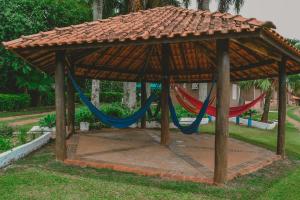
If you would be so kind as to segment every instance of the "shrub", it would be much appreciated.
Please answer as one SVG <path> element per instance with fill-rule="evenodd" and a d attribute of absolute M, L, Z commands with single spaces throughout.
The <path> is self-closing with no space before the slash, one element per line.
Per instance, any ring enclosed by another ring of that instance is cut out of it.
<path fill-rule="evenodd" d="M 42 105 L 45 106 L 51 106 L 55 104 L 55 95 L 54 91 L 51 91 L 45 95 L 42 96 Z"/>
<path fill-rule="evenodd" d="M 51 128 L 55 126 L 56 122 L 56 115 L 54 114 L 51 114 L 47 115 L 44 117 L 40 119 L 39 124 L 41 127 L 47 127 Z"/>
<path fill-rule="evenodd" d="M 10 138 L 8 138 L 0 136 L 0 151 L 6 151 L 12 148 L 13 144 L 12 146 L 12 142 Z"/>
<path fill-rule="evenodd" d="M 100 92 L 100 102 L 103 103 L 121 102 L 123 97 L 123 93 L 119 92 Z M 78 102 L 80 102 L 80 98 L 77 92 L 75 96 L 75 101 Z M 84 93 L 84 95 L 88 97 L 90 100 L 91 93 Z"/>
<path fill-rule="evenodd" d="M 31 100 L 29 95 L 25 94 L 0 94 L 0 111 L 14 111 L 25 108 L 29 107 L 30 105 Z"/>
<path fill-rule="evenodd" d="M 120 104 L 122 103 L 112 103 L 110 104 L 104 104 L 101 108 L 102 111 L 106 114 L 110 116 L 116 117 L 118 118 L 122 118 L 126 117 L 132 113 L 129 108 L 123 105 Z"/>
<path fill-rule="evenodd" d="M 0 123 L 0 137 L 3 136 L 7 137 L 11 137 L 13 133 L 13 128 L 4 123 Z"/>
<path fill-rule="evenodd" d="M 121 105 L 121 103 L 113 103 L 109 104 L 105 104 L 101 105 L 101 111 L 110 116 L 112 116 L 118 118 L 123 118 L 128 116 L 133 112 L 130 109 L 125 106 Z M 94 124 L 96 125 L 91 126 L 97 128 L 101 127 L 106 126 L 101 123 L 99 123 L 99 121 L 89 110 L 87 107 L 83 107 L 81 108 L 76 109 L 75 116 L 75 123 L 77 126 L 82 122 L 89 122 L 90 124 Z M 56 115 L 55 114 L 51 114 L 44 117 L 39 121 L 40 126 L 47 127 L 54 127 L 56 122 L 55 119 L 56 119 Z M 99 124 L 97 124 L 94 123 L 98 123 Z"/>
<path fill-rule="evenodd" d="M 101 92 L 100 95 L 100 102 L 110 103 L 115 102 L 121 102 L 123 97 L 123 93 L 119 92 Z"/>
<path fill-rule="evenodd" d="M 87 122 L 92 123 L 96 122 L 96 120 L 93 114 L 89 111 L 87 107 L 83 107 L 83 108 L 76 109 L 75 116 L 75 124 L 78 125 L 79 125 L 80 122 Z"/>
<path fill-rule="evenodd" d="M 27 141 L 27 130 L 25 129 L 20 129 L 19 132 L 18 137 L 18 141 L 20 145 L 21 143 L 21 145 L 26 143 Z"/>

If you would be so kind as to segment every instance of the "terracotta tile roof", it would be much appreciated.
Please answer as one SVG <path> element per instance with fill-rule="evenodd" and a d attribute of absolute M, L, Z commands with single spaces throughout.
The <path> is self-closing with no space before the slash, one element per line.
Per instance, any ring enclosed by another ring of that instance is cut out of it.
<path fill-rule="evenodd" d="M 161 62 L 162 54 L 162 42 L 168 42 L 170 47 L 170 75 L 175 81 L 188 82 L 210 81 L 215 70 L 216 49 L 215 38 L 226 38 L 230 39 L 231 80 L 235 81 L 278 76 L 278 63 L 284 54 L 288 56 L 287 67 L 287 74 L 300 73 L 300 52 L 285 39 L 274 30 L 275 26 L 270 22 L 265 22 L 252 18 L 248 19 L 238 15 L 232 15 L 228 13 L 201 11 L 168 6 L 138 12 L 97 21 L 89 22 L 39 33 L 3 43 L 6 48 L 17 54 L 30 64 L 47 73 L 53 74 L 55 70 L 55 50 L 60 49 L 66 49 L 68 60 L 76 67 L 75 74 L 78 76 L 99 79 L 127 81 L 135 81 L 140 78 L 141 69 L 145 71 L 143 78 L 149 82 L 161 80 L 164 66 Z"/>
<path fill-rule="evenodd" d="M 190 10 L 182 8 L 167 6 L 152 9 L 115 17 L 103 20 L 94 21 L 72 26 L 60 28 L 56 28 L 53 30 L 28 36 L 22 36 L 21 38 L 8 42 L 3 43 L 7 49 L 11 49 L 31 47 L 42 46 L 49 46 L 71 44 L 77 44 L 99 42 L 107 42 L 131 40 L 146 40 L 150 38 L 160 38 L 164 37 L 171 38 L 178 36 L 183 37 L 190 35 L 198 36 L 203 35 L 212 35 L 216 33 L 220 33 L 225 34 L 231 32 L 253 32 L 263 26 L 264 22 L 252 18 L 248 19 L 238 15 L 225 14 L 218 12 L 213 13 L 206 11 L 194 10 Z"/>

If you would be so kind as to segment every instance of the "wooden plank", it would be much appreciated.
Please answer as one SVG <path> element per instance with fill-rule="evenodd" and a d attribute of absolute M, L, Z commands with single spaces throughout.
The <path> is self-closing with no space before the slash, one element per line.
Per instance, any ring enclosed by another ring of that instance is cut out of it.
<path fill-rule="evenodd" d="M 282 53 L 298 62 L 299 64 L 300 62 L 300 57 L 297 55 L 296 55 L 286 48 L 266 35 L 265 33 L 261 32 L 260 37 L 266 42 Z"/>
<path fill-rule="evenodd" d="M 170 141 L 169 122 L 169 112 L 168 99 L 170 83 L 169 71 L 170 59 L 170 48 L 169 44 L 162 44 L 162 61 L 161 65 L 163 66 L 163 72 L 162 85 L 161 104 L 161 144 L 164 145 L 168 145 Z"/>
<path fill-rule="evenodd" d="M 216 115 L 215 138 L 215 157 L 214 180 L 215 184 L 221 184 L 225 183 L 227 179 L 228 152 L 227 146 L 227 142 L 229 133 L 229 121 L 228 121 L 230 101 L 230 69 L 229 46 L 229 40 L 218 40 L 216 45 L 217 49 L 217 94 L 216 105 L 217 111 Z"/>
<path fill-rule="evenodd" d="M 75 92 L 73 88 L 72 82 L 71 82 L 70 78 L 68 78 L 67 85 L 67 128 L 68 126 L 67 136 L 69 137 L 74 134 L 75 134 Z M 70 72 L 74 78 L 74 67 L 72 66 L 69 67 Z"/>
<path fill-rule="evenodd" d="M 146 88 L 146 83 L 147 82 L 143 81 L 141 83 L 141 105 L 144 106 L 146 102 L 147 97 Z M 141 122 L 141 127 L 142 129 L 146 128 L 146 114 L 142 117 Z"/>
<path fill-rule="evenodd" d="M 55 82 L 55 89 L 56 111 L 56 160 L 61 161 L 65 160 L 66 156 L 66 138 L 65 117 L 65 94 L 64 87 L 65 69 L 64 65 L 65 59 L 65 53 L 61 51 L 57 52 L 56 53 L 56 61 Z"/>
<path fill-rule="evenodd" d="M 287 102 L 286 101 L 287 97 L 286 78 L 287 77 L 286 72 L 286 62 L 287 60 L 285 56 L 284 56 L 279 64 L 279 73 L 280 71 L 279 78 L 279 85 L 278 100 L 279 98 L 278 107 L 278 126 L 277 145 L 277 155 L 280 155 L 283 159 L 285 156 L 285 132 L 286 112 L 286 106 Z"/>

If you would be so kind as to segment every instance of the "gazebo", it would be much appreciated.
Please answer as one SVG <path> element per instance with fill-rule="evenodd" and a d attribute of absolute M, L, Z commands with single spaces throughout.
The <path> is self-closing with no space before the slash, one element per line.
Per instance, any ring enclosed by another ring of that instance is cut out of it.
<path fill-rule="evenodd" d="M 66 123 L 71 134 L 75 133 L 74 124 L 74 93 L 69 79 L 67 86 L 67 120 L 66 121 L 65 93 L 64 81 L 67 67 L 76 76 L 104 80 L 141 82 L 142 96 L 142 104 L 146 100 L 145 82 L 162 82 L 161 109 L 161 144 L 166 145 L 170 142 L 168 99 L 168 93 L 171 80 L 178 83 L 193 82 L 211 82 L 216 76 L 217 88 L 217 95 L 216 102 L 217 112 L 215 134 L 215 150 L 214 183 L 222 183 L 226 182 L 227 170 L 228 113 L 229 109 L 230 81 L 238 81 L 275 77 L 279 78 L 279 97 L 277 154 L 284 157 L 285 141 L 286 87 L 286 75 L 300 73 L 300 52 L 292 46 L 273 29 L 277 28 L 270 22 L 263 22 L 252 18 L 248 19 L 238 15 L 232 15 L 228 13 L 201 11 L 167 6 L 91 22 L 60 28 L 27 36 L 11 41 L 2 43 L 6 49 L 15 53 L 28 63 L 44 72 L 55 76 L 56 110 L 56 160 L 63 161 L 66 157 Z M 144 129 L 147 121 L 143 117 L 141 125 Z"/>

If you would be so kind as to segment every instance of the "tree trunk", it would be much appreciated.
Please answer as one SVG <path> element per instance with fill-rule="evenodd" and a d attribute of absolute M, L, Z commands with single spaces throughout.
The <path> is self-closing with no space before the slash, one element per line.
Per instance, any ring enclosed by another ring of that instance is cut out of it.
<path fill-rule="evenodd" d="M 146 83 L 146 89 L 147 99 L 151 94 L 151 83 Z"/>
<path fill-rule="evenodd" d="M 123 85 L 123 91 L 124 93 L 123 102 L 127 107 L 132 109 L 135 108 L 136 104 L 136 83 L 134 82 L 124 82 Z"/>
<path fill-rule="evenodd" d="M 100 103 L 100 85 L 100 81 L 98 80 L 92 80 L 92 85 L 91 102 L 97 107 L 99 107 Z M 103 0 L 93 0 L 92 6 L 93 14 L 93 19 L 94 21 L 100 19 L 102 19 L 103 13 Z"/>
<path fill-rule="evenodd" d="M 210 10 L 209 6 L 210 0 L 197 0 L 198 9 L 201 10 L 208 10 L 209 11 Z"/>
<path fill-rule="evenodd" d="M 123 82 L 123 92 L 124 94 L 123 99 L 123 103 L 129 107 L 130 108 L 134 108 L 136 105 L 136 83 L 134 82 Z M 144 5 L 146 2 L 139 0 L 130 0 L 128 8 L 129 8 L 129 12 L 136 12 L 144 9 Z"/>
<path fill-rule="evenodd" d="M 263 113 L 261 118 L 261 122 L 265 122 L 266 124 L 268 121 L 268 117 L 270 106 L 272 95 L 272 87 L 270 87 L 267 92 L 266 95 L 264 104 Z"/>

